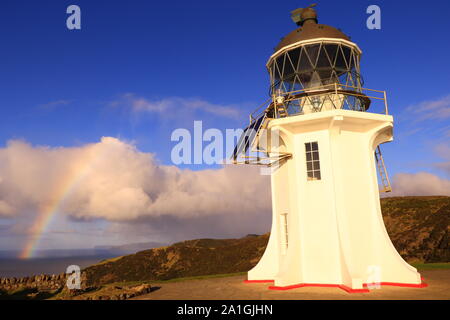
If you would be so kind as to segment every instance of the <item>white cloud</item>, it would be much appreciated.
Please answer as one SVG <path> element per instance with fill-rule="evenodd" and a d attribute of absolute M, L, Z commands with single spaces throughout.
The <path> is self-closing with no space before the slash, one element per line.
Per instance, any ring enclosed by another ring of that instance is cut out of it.
<path fill-rule="evenodd" d="M 229 118 L 237 119 L 242 115 L 239 106 L 235 105 L 222 105 L 211 103 L 202 99 L 194 98 L 190 98 L 170 97 L 158 100 L 151 100 L 141 97 L 139 97 L 132 93 L 128 93 L 123 95 L 117 100 L 110 103 L 111 106 L 123 106 L 129 108 L 135 112 L 144 112 L 159 113 L 165 116 L 178 116 L 184 112 L 194 112 L 198 111 L 207 113 L 212 115 Z"/>
<path fill-rule="evenodd" d="M 260 175 L 257 168 L 237 166 L 227 166 L 221 169 L 196 171 L 158 164 L 152 154 L 141 152 L 132 145 L 111 137 L 103 137 L 100 142 L 79 147 L 63 148 L 36 147 L 22 141 L 10 141 L 6 147 L 0 150 L 0 216 L 20 216 L 30 212 L 37 213 L 42 208 L 63 198 L 60 209 L 61 213 L 80 220 L 104 219 L 112 222 L 156 227 L 173 232 L 173 230 L 184 230 L 186 238 L 203 231 L 208 232 L 220 231 L 222 235 L 233 234 L 257 229 L 266 233 L 270 224 L 270 183 L 268 177 Z M 171 224 L 177 228 L 171 230 Z"/>
<path fill-rule="evenodd" d="M 446 195 L 450 196 L 450 180 L 442 178 L 432 174 L 424 172 L 418 172 L 420 173 L 410 174 L 402 173 L 396 174 L 393 178 L 393 193 L 389 195 L 400 196 L 421 196 L 442 195 Z"/>
<path fill-rule="evenodd" d="M 207 236 L 237 236 L 247 233 L 260 233 L 269 231 L 271 215 L 270 181 L 268 177 L 259 175 L 258 168 L 243 166 L 228 166 L 219 169 L 195 171 L 159 164 L 153 154 L 139 151 L 134 145 L 111 137 L 103 137 L 100 142 L 77 147 L 61 148 L 37 147 L 22 141 L 10 141 L 5 148 L 0 149 L 0 216 L 18 220 L 13 230 L 28 230 L 20 222 L 29 220 L 34 221 L 42 207 L 62 199 L 59 214 L 87 222 L 99 219 L 111 222 L 111 230 L 138 235 L 155 234 L 167 241 Z M 393 195 L 450 195 L 450 181 L 428 173 L 422 172 L 415 174 L 398 174 L 393 177 Z M 447 155 L 447 148 L 440 146 L 440 155 Z"/>
<path fill-rule="evenodd" d="M 72 102 L 69 100 L 55 100 L 57 101 L 52 101 L 45 104 L 40 105 L 39 107 L 45 109 L 51 109 L 60 106 L 62 106 L 70 104 Z"/>
<path fill-rule="evenodd" d="M 5 217 L 12 216 L 14 212 L 14 210 L 6 201 L 2 200 L 0 200 L 0 217 L 3 216 L 7 216 Z"/>
<path fill-rule="evenodd" d="M 414 116 L 416 121 L 435 120 L 442 121 L 450 118 L 450 95 L 434 100 L 424 101 L 417 104 L 412 105 L 406 108 L 406 112 Z"/>
<path fill-rule="evenodd" d="M 449 177 L 450 175 L 450 145 L 448 144 L 440 144 L 435 147 L 435 152 L 442 158 L 446 160 L 447 161 L 440 162 L 435 164 L 434 166 L 439 169 L 446 173 Z"/>

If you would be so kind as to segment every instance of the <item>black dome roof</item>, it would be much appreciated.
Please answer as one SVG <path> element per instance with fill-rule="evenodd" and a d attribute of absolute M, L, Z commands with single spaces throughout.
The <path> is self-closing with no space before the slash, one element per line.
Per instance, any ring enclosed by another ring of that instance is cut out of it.
<path fill-rule="evenodd" d="M 293 31 L 283 38 L 280 42 L 275 49 L 275 53 L 276 52 L 284 47 L 288 46 L 297 42 L 307 40 L 318 38 L 331 38 L 342 39 L 350 41 L 350 38 L 341 31 L 333 27 L 327 25 L 319 24 L 315 23 L 314 21 L 310 20 L 301 27 Z"/>

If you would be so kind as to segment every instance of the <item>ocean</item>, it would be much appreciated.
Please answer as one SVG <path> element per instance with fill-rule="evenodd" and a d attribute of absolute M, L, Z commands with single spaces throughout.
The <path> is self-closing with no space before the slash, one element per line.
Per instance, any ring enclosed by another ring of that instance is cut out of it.
<path fill-rule="evenodd" d="M 112 254 L 107 256 L 84 256 L 64 257 L 42 258 L 33 258 L 24 260 L 15 258 L 0 258 L 0 278 L 7 277 L 22 277 L 42 274 L 46 274 L 50 275 L 55 274 L 65 273 L 68 266 L 73 265 L 78 265 L 81 269 L 93 264 L 95 264 L 105 259 L 112 258 Z"/>

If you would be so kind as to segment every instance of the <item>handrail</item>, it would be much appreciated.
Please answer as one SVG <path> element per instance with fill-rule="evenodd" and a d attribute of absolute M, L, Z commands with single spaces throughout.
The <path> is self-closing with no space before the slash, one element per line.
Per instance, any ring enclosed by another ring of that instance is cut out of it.
<path fill-rule="evenodd" d="M 269 98 L 263 103 L 254 110 L 250 115 L 250 123 L 254 120 L 258 118 L 259 117 L 254 117 L 253 115 L 264 107 L 265 107 L 264 110 L 267 108 L 267 104 L 271 101 L 272 101 L 272 97 L 270 98 Z"/>
<path fill-rule="evenodd" d="M 261 125 L 264 128 L 268 123 L 268 121 L 278 117 L 276 110 L 278 106 L 285 106 L 286 102 L 302 99 L 306 97 L 329 95 L 343 95 L 359 97 L 365 112 L 370 104 L 370 99 L 382 100 L 384 103 L 385 114 L 388 115 L 387 92 L 383 91 L 334 83 L 315 87 L 287 92 L 279 92 L 278 96 L 274 94 L 268 99 L 254 110 L 250 115 L 250 124 L 247 129 L 257 125 L 257 120 L 264 116 Z M 260 147 L 259 143 L 255 143 L 259 136 L 261 127 L 259 127 L 253 140 L 252 141 L 244 140 L 236 146 L 235 150 L 239 151 L 242 143 L 248 144 L 249 149 L 252 153 L 256 153 L 256 156 L 237 154 L 233 153 L 233 162 L 236 164 L 253 164 L 269 166 L 270 167 L 282 161 L 291 158 L 292 154 L 278 151 L 276 152 L 270 151 Z M 363 91 L 367 91 L 382 94 L 382 97 L 371 95 L 365 95 Z M 277 100 L 282 96 L 281 102 Z M 239 161 L 238 158 L 243 159 L 243 161 Z"/>
<path fill-rule="evenodd" d="M 310 96 L 315 95 L 313 91 L 322 91 L 317 93 L 316 96 L 327 95 L 331 93 L 329 92 L 323 93 L 324 89 L 328 89 L 333 90 L 335 95 L 341 94 L 346 95 L 377 100 L 384 101 L 384 114 L 389 115 L 388 110 L 387 95 L 386 91 L 377 90 L 373 89 L 358 87 L 348 85 L 333 83 L 304 89 L 296 90 L 288 92 L 281 92 L 280 95 L 284 96 L 286 102 L 300 99 L 299 95 L 304 93 Z M 254 111 L 250 116 L 250 124 L 259 117 L 255 115 L 259 115 L 263 112 L 256 114 L 258 112 L 271 100 L 273 101 L 267 106 L 265 110 L 266 110 L 272 106 L 276 106 L 275 99 L 277 95 L 273 95 L 272 97 L 267 100 Z M 367 91 L 382 94 L 382 97 L 374 95 L 366 95 L 362 92 Z M 353 89 L 355 90 L 342 91 L 346 89 Z"/>

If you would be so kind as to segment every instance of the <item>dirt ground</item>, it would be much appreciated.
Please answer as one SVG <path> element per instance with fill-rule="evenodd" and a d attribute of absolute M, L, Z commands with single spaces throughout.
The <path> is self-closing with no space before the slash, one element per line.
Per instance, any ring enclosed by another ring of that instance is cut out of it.
<path fill-rule="evenodd" d="M 425 270 L 420 272 L 429 286 L 425 288 L 411 288 L 384 286 L 379 289 L 374 289 L 369 293 L 348 293 L 338 288 L 329 288 L 307 287 L 300 288 L 284 291 L 268 290 L 269 283 L 255 283 L 249 284 L 242 282 L 247 278 L 244 276 L 235 276 L 223 278 L 215 278 L 196 280 L 189 280 L 178 282 L 152 284 L 154 291 L 148 294 L 140 296 L 134 299 L 143 300 L 318 300 L 376 300 L 381 299 L 386 300 L 427 300 L 429 299 L 450 300 L 450 269 L 444 269 L 442 270 Z"/>

